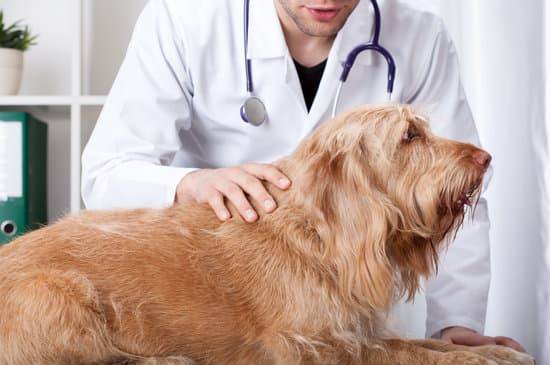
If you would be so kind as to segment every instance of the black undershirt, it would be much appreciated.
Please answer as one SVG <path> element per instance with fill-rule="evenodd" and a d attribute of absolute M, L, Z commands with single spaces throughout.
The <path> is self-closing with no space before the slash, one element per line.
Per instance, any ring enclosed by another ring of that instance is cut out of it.
<path fill-rule="evenodd" d="M 295 60 L 294 61 L 302 89 L 308 113 L 310 110 L 316 95 L 326 66 L 327 60 L 315 66 L 311 67 L 306 67 L 300 64 Z"/>

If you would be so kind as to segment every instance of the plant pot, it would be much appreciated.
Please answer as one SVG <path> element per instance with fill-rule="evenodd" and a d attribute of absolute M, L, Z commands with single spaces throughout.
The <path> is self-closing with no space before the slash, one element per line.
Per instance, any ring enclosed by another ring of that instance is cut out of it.
<path fill-rule="evenodd" d="M 4 48 L 0 48 L 0 95 L 15 95 L 19 92 L 21 84 L 23 68 L 23 52 L 15 49 Z"/>

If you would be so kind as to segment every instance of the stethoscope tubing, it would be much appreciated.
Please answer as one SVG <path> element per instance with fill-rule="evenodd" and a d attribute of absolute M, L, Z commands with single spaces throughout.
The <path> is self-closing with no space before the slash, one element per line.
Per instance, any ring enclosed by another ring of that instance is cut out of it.
<path fill-rule="evenodd" d="M 391 101 L 391 97 L 393 92 L 397 67 L 394 59 L 391 53 L 379 43 L 381 31 L 381 13 L 377 0 L 370 0 L 374 11 L 374 29 L 372 38 L 369 43 L 356 46 L 348 55 L 344 63 L 333 105 L 332 112 L 332 118 L 336 115 L 344 84 L 346 82 L 350 72 L 359 54 L 365 51 L 372 51 L 381 54 L 385 59 L 388 65 L 387 86 L 388 99 Z M 252 68 L 251 60 L 248 57 L 249 25 L 250 0 L 244 0 L 244 52 L 246 79 L 247 98 L 240 110 L 241 117 L 244 122 L 257 126 L 263 124 L 267 118 L 267 112 L 264 104 L 259 98 L 254 95 L 254 90 Z M 251 109 L 252 115 L 249 114 L 247 109 Z M 253 108 L 249 108 L 248 105 L 253 105 Z"/>
<path fill-rule="evenodd" d="M 244 53 L 246 76 L 246 84 L 247 92 L 250 97 L 254 91 L 252 76 L 252 70 L 251 61 L 248 57 L 249 32 L 249 18 L 250 4 L 250 0 L 244 0 Z"/>

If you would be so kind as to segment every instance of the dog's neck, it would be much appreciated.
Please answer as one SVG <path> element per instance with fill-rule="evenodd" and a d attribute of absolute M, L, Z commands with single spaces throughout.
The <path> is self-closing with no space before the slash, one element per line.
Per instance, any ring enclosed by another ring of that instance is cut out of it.
<path fill-rule="evenodd" d="M 273 214 L 272 221 L 281 223 L 280 230 L 281 234 L 287 234 L 289 241 L 293 239 L 295 231 L 289 221 L 307 233 L 307 239 L 298 246 L 302 254 L 309 254 L 312 261 L 324 268 L 332 268 L 332 275 L 337 278 L 337 285 L 350 305 L 375 311 L 382 311 L 389 308 L 394 297 L 394 271 L 385 253 L 386 241 L 390 239 L 384 206 L 377 202 L 378 198 L 362 196 L 360 192 L 346 190 L 330 177 L 326 177 L 313 166 L 308 165 L 307 159 L 292 156 L 277 162 L 276 166 L 294 182 L 289 192 L 283 192 L 271 186 L 269 191 L 274 194 L 281 208 Z M 287 207 L 291 207 L 296 211 L 288 211 Z M 365 202 L 358 201 L 364 198 Z"/>
<path fill-rule="evenodd" d="M 254 297 L 245 299 L 255 303 L 255 308 L 269 317 L 261 316 L 268 322 L 257 323 L 260 327 L 270 331 L 284 331 L 278 335 L 288 336 L 291 341 L 299 337 L 306 343 L 311 340 L 311 347 L 322 341 L 327 345 L 351 347 L 358 346 L 358 342 L 372 335 L 374 331 L 369 326 L 380 328 L 379 312 L 368 306 L 360 306 L 351 293 L 344 294 L 338 277 L 337 264 L 332 258 L 326 256 L 326 244 L 319 235 L 315 226 L 301 209 L 285 203 L 286 197 L 279 201 L 280 206 L 274 213 L 264 216 L 255 224 L 240 222 L 236 225 L 227 225 L 228 230 L 220 237 L 224 237 L 229 233 L 242 238 L 240 244 L 234 245 L 233 241 L 221 242 L 220 246 L 224 252 L 223 256 L 230 260 L 223 274 L 226 275 L 234 270 L 240 272 L 236 277 L 242 277 L 242 273 L 246 273 L 246 282 L 229 277 L 228 282 L 234 286 L 236 282 L 245 287 L 255 287 Z M 274 323 L 280 324 L 281 328 L 275 327 Z"/>

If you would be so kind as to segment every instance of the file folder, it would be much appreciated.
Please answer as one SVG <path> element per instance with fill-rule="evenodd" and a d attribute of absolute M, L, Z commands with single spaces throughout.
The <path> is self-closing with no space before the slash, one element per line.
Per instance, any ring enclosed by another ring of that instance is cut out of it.
<path fill-rule="evenodd" d="M 47 219 L 47 125 L 26 113 L 18 112 L 0 112 L 0 244 L 8 243 L 16 237 L 28 231 L 46 225 Z"/>

